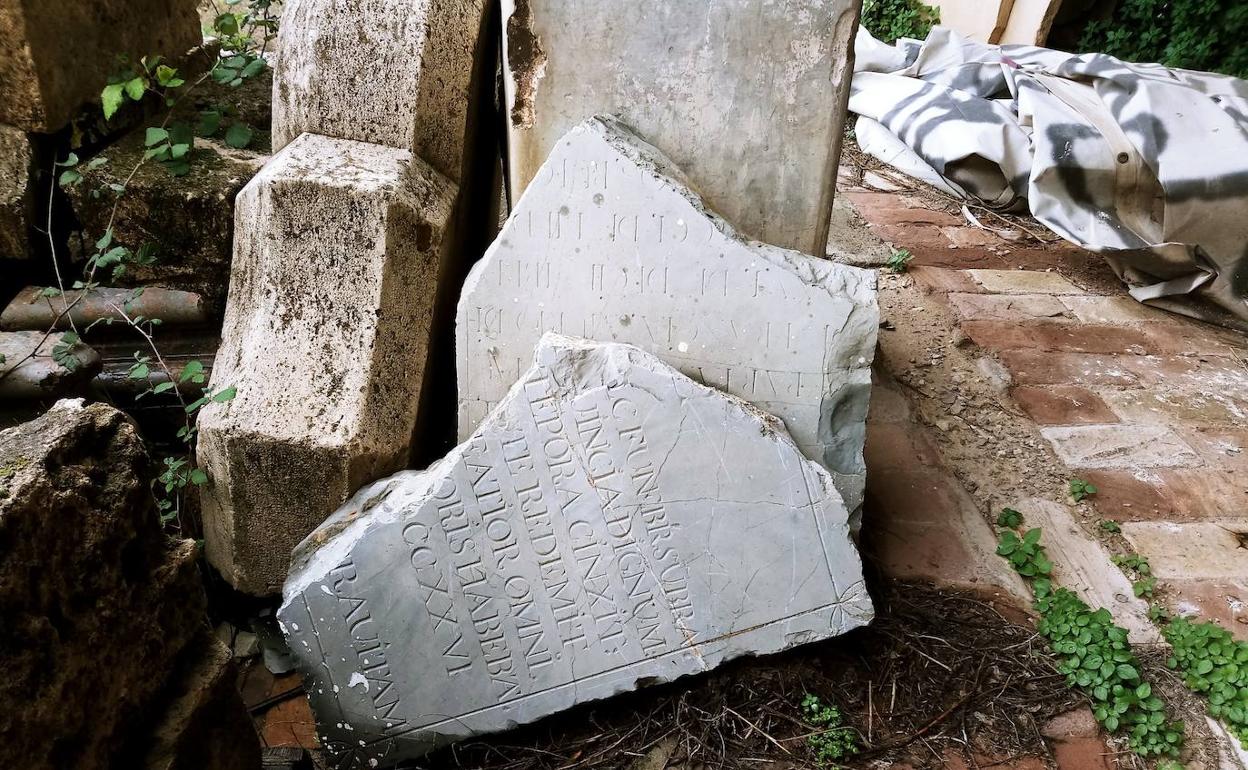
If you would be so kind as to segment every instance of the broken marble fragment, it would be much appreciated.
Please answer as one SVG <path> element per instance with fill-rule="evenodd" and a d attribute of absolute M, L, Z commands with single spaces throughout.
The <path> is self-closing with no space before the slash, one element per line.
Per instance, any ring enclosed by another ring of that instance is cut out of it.
<path fill-rule="evenodd" d="M 466 438 L 529 365 L 535 343 L 545 331 L 634 344 L 656 355 L 690 377 L 744 399 L 781 419 L 802 451 L 831 471 L 851 513 L 861 507 L 865 476 L 863 449 L 878 318 L 874 273 L 745 239 L 706 206 L 672 162 L 614 118 L 595 117 L 575 127 L 558 142 L 488 252 L 474 267 L 461 293 L 456 322 L 460 441 Z"/>
<path fill-rule="evenodd" d="M 363 488 L 296 549 L 279 618 L 305 679 L 324 745 L 349 767 L 384 765 L 469 736 L 507 729 L 592 700 L 713 668 L 737 656 L 770 653 L 844 633 L 873 617 L 858 555 L 849 539 L 846 510 L 828 472 L 802 455 L 777 420 L 739 399 L 695 382 L 635 346 L 548 335 L 538 345 L 534 363 L 469 439 L 427 470 L 403 472 Z"/>

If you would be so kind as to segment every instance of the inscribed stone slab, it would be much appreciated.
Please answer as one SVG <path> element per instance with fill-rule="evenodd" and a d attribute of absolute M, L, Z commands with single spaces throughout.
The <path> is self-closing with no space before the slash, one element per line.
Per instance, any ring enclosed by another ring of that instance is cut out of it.
<path fill-rule="evenodd" d="M 597 117 L 575 127 L 557 146 L 517 205 L 497 240 L 473 269 L 460 296 L 456 326 L 460 440 L 468 436 L 528 366 L 536 342 L 545 330 L 640 346 L 696 380 L 739 396 L 781 419 L 805 454 L 831 470 L 851 512 L 860 506 L 864 481 L 863 441 L 878 320 L 874 273 L 743 239 L 700 200 L 671 162 L 614 119 Z"/>
<path fill-rule="evenodd" d="M 532 182 L 543 162 L 566 132 L 593 114 L 616 114 L 679 165 L 711 206 L 752 238 L 809 254 L 824 254 L 853 62 L 853 40 L 860 3 L 855 0 L 672 0 L 662 3 L 622 3 L 615 0 L 502 0 L 504 35 L 504 84 L 509 115 L 509 158 L 513 201 Z"/>
<path fill-rule="evenodd" d="M 212 388 L 236 387 L 234 400 L 207 405 L 199 416 L 198 459 L 210 478 L 202 494 L 207 559 L 241 592 L 275 595 L 285 579 L 292 548 L 363 484 L 403 467 L 408 458 L 426 367 L 432 310 L 455 186 L 407 151 L 305 133 L 274 157 L 237 196 L 234 256 L 222 338 L 211 379 Z"/>
<path fill-rule="evenodd" d="M 472 437 L 426 471 L 406 471 L 362 489 L 297 548 L 278 617 L 303 672 L 325 744 L 352 768 L 391 763 L 463 737 L 512 728 L 581 703 L 705 670 L 741 655 L 769 653 L 843 633 L 873 617 L 857 554 L 848 537 L 847 512 L 826 470 L 804 458 L 775 419 L 738 399 L 694 382 L 634 346 L 596 343 L 549 334 L 540 342 L 534 364 Z"/>

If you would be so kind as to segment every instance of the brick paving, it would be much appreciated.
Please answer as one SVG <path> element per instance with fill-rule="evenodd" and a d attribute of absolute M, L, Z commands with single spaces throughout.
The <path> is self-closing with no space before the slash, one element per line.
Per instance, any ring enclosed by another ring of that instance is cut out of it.
<path fill-rule="evenodd" d="M 1070 475 L 1092 481 L 1100 492 L 1088 501 L 1099 516 L 1119 522 L 1129 543 L 1158 569 L 1162 595 L 1172 610 L 1216 620 L 1241 638 L 1248 638 L 1248 336 L 1141 305 L 1129 297 L 1100 257 L 1059 242 L 1022 248 L 947 211 L 934 211 L 920 195 L 851 189 L 841 192 L 881 238 L 914 254 L 909 272 L 918 288 L 947 304 L 966 339 L 1002 364 L 1010 379 L 1009 397 L 1034 424 Z M 926 484 L 931 501 L 950 498 L 930 480 L 907 480 L 888 494 L 910 495 L 905 486 Z M 868 484 L 884 459 L 882 449 L 868 456 Z M 868 429 L 878 442 L 892 443 L 878 425 Z"/>

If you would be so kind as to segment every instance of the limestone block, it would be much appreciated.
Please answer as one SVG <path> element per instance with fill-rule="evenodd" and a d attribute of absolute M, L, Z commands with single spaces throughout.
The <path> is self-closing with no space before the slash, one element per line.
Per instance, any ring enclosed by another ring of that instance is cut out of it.
<path fill-rule="evenodd" d="M 77 392 L 102 369 L 102 361 L 98 352 L 78 341 L 64 350 L 69 356 L 63 361 L 58 361 L 54 353 L 65 344 L 62 334 L 46 334 L 41 331 L 18 331 L 14 332 L 0 332 L 0 399 L 47 401 Z M 68 368 L 69 358 L 74 360 Z"/>
<path fill-rule="evenodd" d="M 157 287 L 192 292 L 204 298 L 207 311 L 218 319 L 224 308 L 229 282 L 234 221 L 234 201 L 240 190 L 259 170 L 267 157 L 255 151 L 232 149 L 218 142 L 197 137 L 191 156 L 191 169 L 185 176 L 175 177 L 157 163 L 147 162 L 131 177 L 132 170 L 145 151 L 143 129 L 129 135 L 106 151 L 110 163 L 95 169 L 83 167 L 84 183 L 67 189 L 83 237 L 70 240 L 89 249 L 112 223 L 115 242 L 136 250 L 146 243 L 158 246 L 154 264 L 131 267 L 114 284 L 123 287 Z M 119 199 L 110 193 L 93 197 L 93 192 L 125 181 L 128 192 Z"/>
<path fill-rule="evenodd" d="M 35 420 L 0 432 L 0 671 L 0 768 L 100 770 L 136 766 L 120 760 L 122 749 L 150 727 L 153 707 L 191 640 L 207 630 L 204 595 L 197 565 L 197 548 L 190 539 L 171 544 L 162 530 L 147 482 L 153 470 L 137 431 L 126 415 L 106 405 L 66 399 Z"/>
<path fill-rule="evenodd" d="M 43 0 L 0 0 L 0 40 L 6 41 L 0 63 L 0 122 L 31 132 L 52 133 L 65 126 L 75 110 L 83 104 L 97 99 L 109 76 L 117 69 L 117 55 L 127 54 L 133 61 L 144 55 L 160 55 L 170 59 L 183 56 L 203 40 L 196 10 L 197 0 L 69 0 L 60 3 Z"/>
<path fill-rule="evenodd" d="M 10 126 L 0 125 L 0 259 L 28 257 L 30 252 L 30 231 L 34 210 L 31 184 L 33 152 L 31 144 L 25 132 Z"/>
<path fill-rule="evenodd" d="M 233 662 L 231 649 L 205 630 L 187 650 L 185 670 L 170 685 L 161 721 L 138 749 L 143 754 L 142 770 L 261 770 L 261 746 L 246 706 L 237 688 L 238 669 Z"/>
<path fill-rule="evenodd" d="M 694 379 L 733 394 L 780 418 L 805 454 L 831 470 L 851 512 L 861 505 L 865 468 L 862 456 L 878 317 L 874 273 L 743 239 L 699 199 L 672 163 L 614 119 L 594 118 L 573 129 L 558 145 L 517 204 L 501 234 L 470 274 L 461 295 L 456 326 L 460 438 L 466 438 L 523 372 L 542 333 L 550 331 L 641 346 Z"/>
<path fill-rule="evenodd" d="M 474 60 L 483 17 L 484 0 L 289 0 L 285 5 L 278 40 L 279 54 L 275 67 L 273 95 L 273 144 L 278 150 L 303 132 L 369 142 L 411 151 L 453 181 L 460 181 Z"/>
<path fill-rule="evenodd" d="M 406 471 L 362 489 L 297 549 L 279 618 L 305 679 L 324 744 L 351 768 L 416 756 L 447 742 L 528 723 L 584 702 L 705 671 L 735 657 L 775 652 L 849 631 L 873 617 L 858 556 L 848 536 L 847 512 L 826 470 L 803 457 L 776 419 L 741 400 L 696 383 L 637 347 L 548 335 L 542 338 L 533 364 L 470 439 L 425 471 Z"/>
<path fill-rule="evenodd" d="M 710 205 L 752 238 L 819 256 L 826 246 L 853 59 L 852 43 L 860 4 L 857 0 L 680 0 L 664 3 L 621 3 L 614 0 L 503 0 L 506 99 L 509 112 L 512 200 L 538 175 L 538 169 L 568 130 L 594 114 L 616 114 L 676 163 Z"/>
<path fill-rule="evenodd" d="M 236 202 L 234 263 L 220 351 L 216 358 L 210 386 L 237 388 L 234 400 L 206 407 L 199 419 L 198 458 L 210 478 L 203 495 L 207 559 L 238 589 L 257 594 L 277 593 L 285 577 L 291 549 L 359 486 L 403 466 L 408 457 L 426 363 L 430 320 L 443 241 L 455 193 L 455 186 L 406 151 L 307 134 L 287 146 L 240 193 Z"/>

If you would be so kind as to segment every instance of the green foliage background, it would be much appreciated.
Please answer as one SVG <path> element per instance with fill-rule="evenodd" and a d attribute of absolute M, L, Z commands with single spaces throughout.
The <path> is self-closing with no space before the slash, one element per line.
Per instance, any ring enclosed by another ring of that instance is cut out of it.
<path fill-rule="evenodd" d="M 1093 21 L 1086 26 L 1078 43 L 1079 51 L 1105 53 L 1130 62 L 1160 63 L 1170 67 L 1217 72 L 1248 79 L 1248 4 L 1240 0 L 1119 0 L 1111 18 Z"/>
<path fill-rule="evenodd" d="M 883 42 L 891 44 L 900 37 L 907 37 L 921 40 L 925 39 L 932 26 L 939 23 L 940 13 L 938 8 L 928 6 L 916 0 L 864 0 L 861 17 L 861 24 L 875 37 Z"/>

